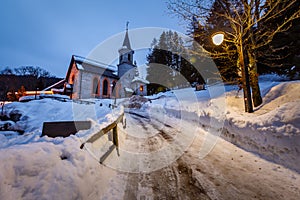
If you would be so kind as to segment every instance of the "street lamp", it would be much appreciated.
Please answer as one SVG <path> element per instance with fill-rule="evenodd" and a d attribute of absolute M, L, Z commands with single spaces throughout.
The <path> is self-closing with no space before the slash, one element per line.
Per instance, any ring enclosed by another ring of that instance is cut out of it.
<path fill-rule="evenodd" d="M 218 33 L 213 34 L 212 39 L 213 43 L 218 46 L 222 44 L 224 40 L 224 33 L 220 32 L 216 32 Z"/>
<path fill-rule="evenodd" d="M 245 53 L 244 48 L 243 38 L 239 38 L 238 49 L 239 58 L 239 62 L 241 67 L 242 73 L 242 83 L 243 87 L 244 99 L 245 112 L 252 113 L 253 111 L 252 101 L 250 85 L 249 74 L 246 60 L 247 56 Z M 212 40 L 215 45 L 217 45 L 217 46 L 222 44 L 224 40 L 224 33 L 222 32 L 217 32 L 212 35 Z"/>

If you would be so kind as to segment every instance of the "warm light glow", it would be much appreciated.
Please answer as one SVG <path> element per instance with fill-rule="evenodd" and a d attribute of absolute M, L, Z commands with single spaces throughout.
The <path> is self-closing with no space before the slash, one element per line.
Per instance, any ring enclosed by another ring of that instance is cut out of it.
<path fill-rule="evenodd" d="M 219 45 L 222 44 L 223 40 L 224 42 L 224 34 L 222 33 L 217 33 L 213 35 L 212 38 L 213 42 L 215 45 Z"/>
<path fill-rule="evenodd" d="M 144 89 L 143 85 L 140 85 L 140 90 L 142 93 Z"/>
<path fill-rule="evenodd" d="M 37 95 L 46 94 L 54 94 L 53 91 L 26 91 L 24 95 L 27 96 Z M 15 92 L 16 96 L 18 93 L 19 92 Z"/>

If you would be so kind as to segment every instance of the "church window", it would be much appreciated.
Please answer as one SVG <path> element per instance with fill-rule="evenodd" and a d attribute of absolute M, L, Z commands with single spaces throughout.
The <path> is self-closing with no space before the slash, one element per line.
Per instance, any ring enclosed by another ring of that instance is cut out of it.
<path fill-rule="evenodd" d="M 144 90 L 143 84 L 142 86 L 141 84 L 139 90 L 140 88 L 140 92 L 143 92 Z"/>
<path fill-rule="evenodd" d="M 105 79 L 103 82 L 103 94 L 104 96 L 108 95 L 108 81 Z"/>
<path fill-rule="evenodd" d="M 99 93 L 99 82 L 97 78 L 94 78 L 93 81 L 93 88 L 92 93 L 98 95 Z"/>

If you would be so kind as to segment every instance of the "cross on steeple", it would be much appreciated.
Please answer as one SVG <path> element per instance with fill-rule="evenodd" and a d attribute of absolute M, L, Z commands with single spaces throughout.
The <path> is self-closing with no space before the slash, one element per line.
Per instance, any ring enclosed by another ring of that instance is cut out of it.
<path fill-rule="evenodd" d="M 126 24 L 126 31 L 128 31 L 128 27 L 129 21 L 127 21 Z"/>

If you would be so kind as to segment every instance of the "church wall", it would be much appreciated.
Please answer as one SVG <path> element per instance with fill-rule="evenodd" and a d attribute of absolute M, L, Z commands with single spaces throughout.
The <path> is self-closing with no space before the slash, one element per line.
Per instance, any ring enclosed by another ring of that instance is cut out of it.
<path fill-rule="evenodd" d="M 91 98 L 95 97 L 92 90 L 93 90 L 93 81 L 96 76 L 97 78 L 97 75 L 95 74 L 83 71 L 82 70 L 81 85 L 81 93 L 80 98 L 83 99 L 87 98 Z"/>
<path fill-rule="evenodd" d="M 84 99 L 87 98 L 109 98 L 114 95 L 112 95 L 112 84 L 114 80 L 117 84 L 118 81 L 112 78 L 108 77 L 101 76 L 101 78 L 99 74 L 97 74 L 84 71 L 81 71 L 81 80 L 80 95 L 78 95 L 78 98 Z M 98 92 L 96 95 L 93 91 L 94 88 L 93 87 L 95 77 L 98 81 Z M 103 86 L 104 80 L 107 80 L 107 95 L 103 95 Z M 118 95 L 118 92 L 116 92 L 116 95 Z"/>

